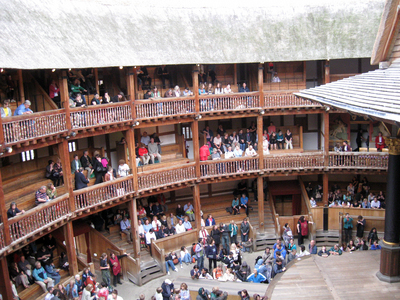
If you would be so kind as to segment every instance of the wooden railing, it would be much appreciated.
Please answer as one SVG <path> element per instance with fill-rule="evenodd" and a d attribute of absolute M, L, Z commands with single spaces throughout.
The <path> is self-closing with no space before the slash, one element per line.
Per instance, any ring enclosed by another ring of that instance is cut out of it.
<path fill-rule="evenodd" d="M 267 108 L 286 108 L 293 107 L 291 108 L 304 107 L 321 107 L 320 103 L 315 103 L 309 100 L 306 100 L 302 98 L 300 98 L 294 95 L 293 92 L 280 92 L 276 93 L 266 92 L 264 96 L 264 107 Z"/>
<path fill-rule="evenodd" d="M 195 228 L 191 229 L 193 230 L 186 231 L 182 233 L 176 234 L 175 235 L 159 239 L 158 239 L 154 242 L 158 247 L 159 249 L 163 249 L 167 254 L 172 251 L 176 251 L 182 247 L 183 246 L 190 246 L 198 241 L 199 235 L 198 236 L 199 229 Z M 208 228 L 207 226 L 208 232 L 210 232 L 209 226 Z"/>
<path fill-rule="evenodd" d="M 69 217 L 69 213 L 68 200 L 69 194 L 64 194 L 64 195 L 48 202 L 40 205 L 30 210 L 21 215 L 15 217 L 8 220 L 11 239 L 11 243 L 16 241 L 22 238 L 26 238 L 34 234 L 38 231 L 42 231 L 46 228 L 53 225 L 58 221 Z"/>
<path fill-rule="evenodd" d="M 264 170 L 269 171 L 285 171 L 289 170 L 294 171 L 298 171 L 304 169 L 324 169 L 324 157 L 322 152 L 308 152 L 306 153 L 293 153 L 284 154 L 268 155 L 264 156 Z"/>
<path fill-rule="evenodd" d="M 277 236 L 278 236 L 282 235 L 280 234 L 281 230 L 279 220 L 279 216 L 276 212 L 274 201 L 272 196 L 270 192 L 268 192 L 268 201 L 271 211 L 271 212 L 273 219 L 275 228 L 275 232 Z M 293 228 L 292 229 L 293 231 Z"/>
<path fill-rule="evenodd" d="M 142 284 L 141 270 L 140 263 L 140 259 L 138 258 L 135 259 L 130 256 L 127 256 L 125 260 L 127 278 L 135 283 L 136 285 L 141 286 Z"/>
<path fill-rule="evenodd" d="M 152 252 L 152 256 L 155 261 L 156 261 L 162 271 L 163 274 L 166 274 L 165 257 L 165 253 L 164 249 L 158 247 L 158 245 L 156 244 L 154 239 L 152 239 L 151 242 Z"/>
<path fill-rule="evenodd" d="M 106 182 L 96 185 L 92 186 L 82 189 L 74 191 L 74 195 L 76 210 L 77 211 L 83 210 L 94 207 L 107 202 L 108 201 L 132 194 L 134 192 L 133 185 L 133 174 L 125 177 L 119 178 L 112 181 Z"/>
<path fill-rule="evenodd" d="M 139 100 L 135 101 L 136 117 L 138 119 L 149 119 L 157 117 L 166 116 L 189 115 L 195 113 L 195 102 L 194 97 L 182 97 L 176 98 L 166 98 L 154 100 Z"/>
<path fill-rule="evenodd" d="M 195 168 L 195 163 L 188 163 L 190 164 L 180 165 L 170 168 L 162 168 L 155 170 L 140 172 L 138 174 L 138 178 L 139 192 L 145 190 L 156 188 L 161 188 L 169 185 L 183 183 L 192 180 L 196 179 Z"/>
<path fill-rule="evenodd" d="M 107 125 L 116 124 L 127 121 L 132 120 L 132 114 L 131 109 L 130 102 L 124 102 L 120 103 L 114 103 L 105 105 L 101 105 L 89 106 L 85 108 L 72 108 L 70 113 L 71 119 L 72 128 L 82 128 L 95 127 L 101 125 Z"/>
<path fill-rule="evenodd" d="M 67 131 L 65 109 L 60 110 L 54 110 L 17 116 L 2 118 L 4 138 L 6 144 L 15 144 L 37 138 L 42 138 L 66 132 Z"/>
<path fill-rule="evenodd" d="M 383 153 L 359 152 L 329 152 L 329 169 L 374 169 L 387 170 L 388 166 L 388 161 L 389 157 L 388 153 Z"/>
<path fill-rule="evenodd" d="M 202 161 L 200 166 L 201 172 L 201 177 L 210 177 L 227 176 L 243 172 L 248 173 L 259 172 L 259 161 L 258 157 L 241 157 L 243 158 L 227 159 L 207 161 Z"/>
<path fill-rule="evenodd" d="M 200 112 L 218 111 L 237 110 L 243 110 L 252 109 L 260 107 L 259 92 L 252 92 L 248 93 L 222 94 L 213 95 L 199 96 L 200 106 Z"/>

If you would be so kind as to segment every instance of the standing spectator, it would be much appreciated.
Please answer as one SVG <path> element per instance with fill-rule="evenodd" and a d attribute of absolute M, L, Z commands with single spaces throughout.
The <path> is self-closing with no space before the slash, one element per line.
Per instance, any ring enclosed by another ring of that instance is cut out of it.
<path fill-rule="evenodd" d="M 94 172 L 96 179 L 94 184 L 98 184 L 103 182 L 103 176 L 105 175 L 106 171 L 102 164 L 100 155 L 98 154 L 96 154 L 94 159 L 93 162 L 93 166 Z"/>
<path fill-rule="evenodd" d="M 21 214 L 25 213 L 25 210 L 20 210 L 17 208 L 17 204 L 14 202 L 13 201 L 10 205 L 10 207 L 7 212 L 7 219 L 12 218 Z"/>
<path fill-rule="evenodd" d="M 241 241 L 244 242 L 248 241 L 249 238 L 250 226 L 247 218 L 244 218 L 242 223 L 241 224 L 241 229 L 240 227 L 241 233 Z M 243 251 L 244 252 L 248 251 L 249 250 L 248 248 L 244 248 Z"/>
<path fill-rule="evenodd" d="M 301 216 L 297 224 L 298 241 L 298 245 L 300 246 L 303 245 L 304 239 L 308 237 L 308 223 L 310 223 L 306 220 L 305 220 L 304 216 Z"/>
<path fill-rule="evenodd" d="M 287 131 L 285 135 L 285 139 L 286 149 L 293 149 L 293 137 L 291 132 L 288 128 Z"/>
<path fill-rule="evenodd" d="M 51 99 L 52 99 L 59 108 L 61 108 L 60 104 L 60 94 L 59 96 L 60 90 L 58 86 L 55 81 L 56 80 L 52 80 L 52 81 L 49 87 L 49 95 Z"/>
<path fill-rule="evenodd" d="M 118 176 L 121 177 L 125 177 L 129 175 L 130 168 L 129 167 L 125 162 L 126 161 L 122 159 L 120 160 L 119 161 L 118 172 Z"/>
<path fill-rule="evenodd" d="M 357 231 L 356 236 L 359 243 L 362 238 L 363 240 L 364 235 L 364 230 L 366 223 L 366 221 L 362 215 L 358 216 L 357 225 Z"/>
<path fill-rule="evenodd" d="M 88 183 L 89 183 L 89 180 L 85 178 L 84 174 L 82 173 L 83 169 L 81 166 L 76 172 L 75 175 L 75 189 L 78 190 L 84 188 L 86 188 Z"/>
<path fill-rule="evenodd" d="M 57 182 L 58 183 L 54 185 L 57 186 L 64 184 L 63 175 L 63 171 L 62 167 L 61 160 L 59 157 L 53 167 L 53 176 L 58 179 Z"/>
<path fill-rule="evenodd" d="M 229 249 L 229 227 L 223 223 L 220 223 L 220 224 L 221 239 L 222 247 L 228 251 Z"/>
<path fill-rule="evenodd" d="M 197 243 L 195 249 L 195 253 L 197 260 L 197 264 L 200 270 L 204 268 L 204 248 L 201 242 L 203 241 L 200 238 Z"/>
<path fill-rule="evenodd" d="M 7 117 L 8 117 L 12 116 L 12 112 L 10 108 L 9 109 L 10 101 L 11 100 L 7 99 L 5 101 L 4 99 L 3 105 L 0 109 L 1 116 L 2 118 Z"/>
<path fill-rule="evenodd" d="M 219 247 L 221 243 L 221 238 L 220 231 L 218 227 L 219 226 L 214 225 L 212 230 L 211 231 L 210 235 L 213 240 L 214 240 L 218 251 L 219 251 Z"/>
<path fill-rule="evenodd" d="M 29 100 L 25 100 L 23 104 L 19 105 L 17 108 L 14 112 L 14 116 L 17 116 L 25 114 L 32 114 L 33 112 L 29 107 L 31 106 L 31 102 Z"/>
<path fill-rule="evenodd" d="M 79 159 L 77 153 L 76 155 L 75 153 L 74 158 L 71 162 L 71 173 L 73 174 L 78 170 L 80 169 L 78 168 L 82 168 L 82 165 Z"/>
<path fill-rule="evenodd" d="M 86 170 L 88 171 L 88 177 L 92 174 L 93 170 L 90 157 L 88 156 L 88 152 L 86 149 L 83 153 L 83 155 L 80 159 L 82 167 Z"/>
<path fill-rule="evenodd" d="M 116 256 L 114 252 L 111 252 L 110 257 L 110 265 L 112 266 L 113 278 L 113 283 L 114 287 L 116 287 L 118 282 L 118 284 L 122 284 L 120 279 L 121 273 L 121 266 L 119 261 L 120 259 L 129 255 L 130 255 L 130 253 L 126 253 L 118 256 Z"/>
<path fill-rule="evenodd" d="M 100 264 L 100 268 L 102 275 L 102 279 L 105 287 L 108 287 L 109 290 L 112 290 L 111 283 L 110 266 L 107 259 L 107 255 L 108 254 L 104 253 L 101 255 Z M 103 287 L 103 284 L 102 285 Z"/>
<path fill-rule="evenodd" d="M 352 238 L 352 233 L 353 223 L 352 225 L 353 220 L 354 219 L 350 218 L 349 213 L 346 213 L 345 217 L 343 220 L 344 225 L 343 226 L 345 233 L 345 242 L 348 243 Z"/>
<path fill-rule="evenodd" d="M 234 220 L 231 220 L 229 227 L 230 237 L 230 241 L 231 245 L 232 243 L 236 244 L 237 240 L 238 227 L 235 223 Z"/>
<path fill-rule="evenodd" d="M 150 88 L 152 80 L 148 73 L 147 69 L 145 66 L 139 67 L 141 66 L 137 67 L 137 75 L 139 83 L 142 87 L 142 91 L 143 90 L 147 88 Z"/>
<path fill-rule="evenodd" d="M 209 261 L 209 270 L 212 270 L 212 264 L 214 264 L 214 267 L 215 269 L 217 265 L 216 264 L 218 252 L 217 245 L 216 247 L 215 242 L 216 241 L 212 240 L 210 245 L 206 247 L 206 255 Z"/>

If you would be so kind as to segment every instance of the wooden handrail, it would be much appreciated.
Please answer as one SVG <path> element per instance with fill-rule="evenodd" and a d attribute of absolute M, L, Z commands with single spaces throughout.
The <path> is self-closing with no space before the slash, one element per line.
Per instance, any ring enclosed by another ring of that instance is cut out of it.
<path fill-rule="evenodd" d="M 32 119 L 38 117 L 54 115 L 65 113 L 65 109 L 55 109 L 53 110 L 43 111 L 39 112 L 35 112 L 31 114 L 25 114 L 23 115 L 6 117 L 2 118 L 2 120 L 3 124 L 8 123 L 14 121 L 23 121 Z"/>
<path fill-rule="evenodd" d="M 116 183 L 117 183 L 133 179 L 133 175 L 127 175 L 129 176 L 117 178 L 114 180 L 106 182 L 104 182 L 94 185 L 82 189 L 76 190 L 74 192 L 74 196 L 77 195 L 83 194 L 88 192 L 112 185 Z"/>
<path fill-rule="evenodd" d="M 275 232 L 277 236 L 280 236 L 280 228 L 279 219 L 279 215 L 276 214 L 276 212 L 273 198 L 270 192 L 268 190 L 268 197 L 269 201 L 268 201 L 271 211 L 272 214 L 275 227 Z"/>
<path fill-rule="evenodd" d="M 195 162 L 189 162 L 182 165 L 176 165 L 169 167 L 163 167 L 156 169 L 146 171 L 146 170 L 142 171 L 138 171 L 138 176 L 142 176 L 150 174 L 159 173 L 173 170 L 178 169 L 180 169 L 184 167 L 188 167 L 195 166 Z M 140 168 L 139 166 L 138 169 Z M 143 168 L 141 169 L 143 170 Z"/>
<path fill-rule="evenodd" d="M 251 159 L 256 159 L 260 156 L 257 155 L 253 157 L 241 157 L 225 159 L 215 160 L 200 161 L 201 166 L 202 165 L 213 164 L 220 162 L 233 161 L 245 161 Z"/>
<path fill-rule="evenodd" d="M 165 257 L 165 253 L 164 249 L 160 249 L 155 242 L 155 240 L 150 240 L 152 241 L 151 245 L 152 249 L 152 257 L 154 258 L 161 269 L 163 274 L 166 274 Z"/>
<path fill-rule="evenodd" d="M 188 96 L 186 97 L 179 97 L 161 98 L 154 98 L 137 100 L 136 99 L 135 104 L 141 104 L 156 103 L 160 103 L 172 101 L 192 100 L 196 99 L 195 98 L 194 96 Z"/>
<path fill-rule="evenodd" d="M 305 188 L 304 183 L 301 177 L 299 175 L 299 181 L 302 195 L 307 209 L 307 214 L 309 218 L 309 221 L 313 222 L 311 223 L 311 227 L 312 226 L 310 231 L 311 235 L 311 239 L 314 239 L 316 235 L 316 225 L 314 222 L 313 215 L 310 202 L 308 195 L 308 194 Z"/>
<path fill-rule="evenodd" d="M 4 234 L 4 224 L 2 223 L 0 223 L 0 250 L 6 247 L 6 244 Z"/>
<path fill-rule="evenodd" d="M 130 106 L 130 101 L 124 101 L 122 102 L 112 103 L 96 105 L 90 105 L 83 107 L 76 107 L 70 108 L 71 112 L 80 112 L 94 110 L 102 109 L 119 107 L 126 106 Z"/>

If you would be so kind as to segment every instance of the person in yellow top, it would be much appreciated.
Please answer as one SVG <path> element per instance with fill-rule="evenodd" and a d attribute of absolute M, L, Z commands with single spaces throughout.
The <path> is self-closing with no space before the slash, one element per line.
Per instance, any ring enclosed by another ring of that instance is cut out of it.
<path fill-rule="evenodd" d="M 12 116 L 12 112 L 10 108 L 9 109 L 10 101 L 9 99 L 5 99 L 3 103 L 3 107 L 0 108 L 1 117 L 3 118 L 6 117 Z"/>

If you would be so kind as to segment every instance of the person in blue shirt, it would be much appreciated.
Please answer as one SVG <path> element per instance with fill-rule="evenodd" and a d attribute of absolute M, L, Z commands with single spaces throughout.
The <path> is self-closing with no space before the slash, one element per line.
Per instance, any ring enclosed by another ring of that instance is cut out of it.
<path fill-rule="evenodd" d="M 25 100 L 25 102 L 23 104 L 19 105 L 17 109 L 14 112 L 14 116 L 17 116 L 25 114 L 32 114 L 33 112 L 29 107 L 31 106 L 31 102 L 29 100 Z"/>
<path fill-rule="evenodd" d="M 280 257 L 281 255 L 284 259 L 286 256 L 286 250 L 283 248 L 282 247 L 279 243 L 278 245 L 277 243 L 276 248 L 274 252 L 274 257 L 276 260 L 277 256 L 277 252 L 281 253 L 280 254 Z"/>
<path fill-rule="evenodd" d="M 240 211 L 239 198 L 240 197 L 236 196 L 235 197 L 232 201 L 232 208 L 234 215 L 239 214 L 240 214 Z"/>
<path fill-rule="evenodd" d="M 241 198 L 240 199 L 240 207 L 243 207 L 245 209 L 247 217 L 249 215 L 248 206 L 248 197 L 245 196 L 247 195 L 243 193 Z"/>
<path fill-rule="evenodd" d="M 315 240 L 311 240 L 309 246 L 309 250 L 310 254 L 317 254 L 317 247 L 315 243 Z"/>
<path fill-rule="evenodd" d="M 247 280 L 248 282 L 261 283 L 267 280 L 267 279 L 263 274 L 259 273 L 258 272 L 255 268 L 253 272 L 253 273 L 247 277 Z"/>
<path fill-rule="evenodd" d="M 47 288 L 55 286 L 54 285 L 54 282 L 52 278 L 48 277 L 46 272 L 39 261 L 38 260 L 35 264 L 35 269 L 33 270 L 32 275 L 36 283 L 43 289 L 44 293 L 48 292 L 47 291 Z"/>
<path fill-rule="evenodd" d="M 183 219 L 186 221 L 183 222 L 184 228 L 185 226 L 186 231 L 191 230 L 192 230 L 192 226 L 190 222 L 189 223 L 189 219 L 187 216 Z"/>
<path fill-rule="evenodd" d="M 379 245 L 377 241 L 374 241 L 372 245 L 371 246 L 370 250 L 381 250 L 381 246 Z"/>

